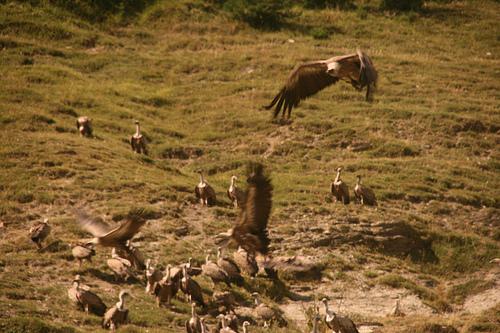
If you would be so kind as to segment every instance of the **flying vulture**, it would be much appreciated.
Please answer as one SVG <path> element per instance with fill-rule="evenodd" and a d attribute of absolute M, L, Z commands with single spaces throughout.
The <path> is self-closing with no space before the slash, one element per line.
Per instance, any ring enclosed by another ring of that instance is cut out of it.
<path fill-rule="evenodd" d="M 144 225 L 146 221 L 144 217 L 144 210 L 140 209 L 135 209 L 130 211 L 124 221 L 122 221 L 117 227 L 111 227 L 103 221 L 95 218 L 90 217 L 87 213 L 82 210 L 75 210 L 77 221 L 84 230 L 92 234 L 94 237 L 89 243 L 95 244 L 107 247 L 113 247 L 127 251 L 127 241 L 131 239 L 139 230 Z"/>
<path fill-rule="evenodd" d="M 288 111 L 287 117 L 289 119 L 293 108 L 298 106 L 301 100 L 305 99 L 313 95 L 327 87 L 341 80 L 347 81 L 360 92 L 365 87 L 367 87 L 366 100 L 371 102 L 373 93 L 376 87 L 378 75 L 376 70 L 371 60 L 367 54 L 358 49 L 356 53 L 340 56 L 333 57 L 329 59 L 309 62 L 296 66 L 289 76 L 285 84 L 269 105 L 264 108 L 269 109 L 275 106 L 274 113 L 275 119 L 282 110 L 282 118 L 285 118 L 285 112 Z"/>

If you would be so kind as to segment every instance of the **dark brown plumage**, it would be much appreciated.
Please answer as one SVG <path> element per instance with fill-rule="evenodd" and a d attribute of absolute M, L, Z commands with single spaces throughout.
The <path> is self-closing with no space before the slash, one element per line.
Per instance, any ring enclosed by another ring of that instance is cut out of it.
<path fill-rule="evenodd" d="M 32 241 L 37 245 L 38 249 L 41 249 L 43 240 L 50 234 L 51 228 L 49 224 L 48 223 L 48 219 L 44 219 L 44 221 L 36 224 L 29 229 L 29 234 Z"/>
<path fill-rule="evenodd" d="M 329 310 L 328 305 L 326 298 L 323 298 L 322 301 L 325 306 L 325 322 L 329 328 L 339 333 L 359 333 L 353 321 L 347 317 L 339 316 L 333 311 Z"/>
<path fill-rule="evenodd" d="M 82 210 L 75 210 L 77 221 L 83 229 L 92 234 L 94 237 L 90 243 L 108 247 L 113 247 L 121 249 L 126 249 L 126 242 L 133 237 L 145 223 L 144 212 L 143 210 L 132 210 L 125 219 L 117 227 L 112 227 L 101 220 L 90 217 L 87 213 Z"/>
<path fill-rule="evenodd" d="M 266 109 L 270 109 L 275 106 L 274 117 L 277 117 L 281 110 L 283 119 L 287 110 L 287 117 L 290 118 L 291 112 L 294 107 L 297 107 L 300 101 L 313 95 L 325 88 L 341 80 L 349 82 L 357 91 L 367 87 L 366 100 L 371 100 L 373 91 L 376 86 L 378 75 L 374 67 L 370 58 L 360 49 L 356 53 L 342 56 L 338 56 L 325 60 L 309 62 L 296 66 L 289 76 L 283 87 Z"/>
<path fill-rule="evenodd" d="M 91 119 L 85 116 L 80 116 L 76 121 L 76 125 L 79 132 L 81 136 L 91 137 L 92 136 L 92 132 Z"/>
<path fill-rule="evenodd" d="M 218 246 L 217 253 L 217 264 L 226 274 L 229 280 L 241 286 L 243 282 L 243 276 L 242 278 L 240 269 L 236 263 L 230 258 L 222 255 L 222 248 Z"/>
<path fill-rule="evenodd" d="M 155 290 L 160 281 L 163 279 L 163 274 L 160 270 L 155 268 L 151 263 L 151 259 L 146 260 L 146 268 L 145 272 L 147 284 L 146 285 L 146 293 L 153 294 L 155 293 Z"/>
<path fill-rule="evenodd" d="M 268 253 L 269 240 L 267 227 L 272 205 L 272 192 L 273 188 L 269 177 L 265 175 L 261 164 L 257 163 L 249 164 L 248 176 L 247 181 L 248 185 L 245 196 L 245 204 L 238 221 L 234 228 L 230 229 L 227 233 L 222 233 L 217 236 L 216 242 L 220 244 L 232 242 L 246 250 L 249 254 L 254 255 L 258 253 L 265 255 Z"/>
<path fill-rule="evenodd" d="M 169 306 L 172 298 L 177 294 L 179 287 L 179 283 L 173 280 L 171 274 L 171 266 L 168 264 L 164 278 L 160 281 L 155 289 L 156 301 L 159 308 L 163 303 L 167 303 Z"/>
<path fill-rule="evenodd" d="M 99 316 L 103 316 L 106 310 L 106 306 L 100 297 L 88 290 L 81 288 L 80 283 L 80 277 L 78 274 L 74 279 L 72 288 L 68 289 L 68 296 L 79 308 L 83 310 L 87 313 L 91 312 Z"/>
<path fill-rule="evenodd" d="M 213 303 L 217 305 L 219 307 L 223 307 L 224 312 L 228 312 L 230 311 L 234 313 L 234 307 L 236 303 L 236 300 L 234 294 L 229 291 L 215 291 L 212 296 Z"/>
<path fill-rule="evenodd" d="M 200 173 L 200 181 L 196 187 L 195 188 L 195 195 L 202 205 L 209 206 L 215 205 L 216 201 L 216 195 L 215 191 L 212 187 L 212 186 L 208 184 L 204 178 L 203 174 L 200 170 L 199 175 Z"/>
<path fill-rule="evenodd" d="M 342 169 L 343 168 L 338 168 L 337 171 L 337 175 L 334 181 L 332 182 L 331 187 L 331 192 L 335 199 L 335 201 L 339 201 L 346 205 L 350 203 L 350 199 L 349 190 L 347 184 L 343 181 L 341 180 L 340 176 Z"/>
<path fill-rule="evenodd" d="M 146 267 L 144 257 L 140 250 L 135 246 L 132 244 L 130 240 L 129 239 L 126 243 L 124 248 L 117 248 L 116 250 L 118 255 L 123 258 L 129 260 L 134 268 L 134 269 L 139 270 L 145 270 Z"/>
<path fill-rule="evenodd" d="M 366 205 L 377 206 L 377 202 L 376 197 L 373 191 L 370 187 L 361 184 L 361 176 L 357 175 L 357 182 L 355 187 L 354 190 L 355 197 L 357 202 L 363 205 Z"/>
<path fill-rule="evenodd" d="M 133 151 L 140 154 L 143 153 L 148 156 L 147 143 L 146 138 L 141 133 L 140 129 L 140 125 L 138 121 L 135 121 L 136 129 L 136 133 L 134 134 L 130 137 L 130 144 Z"/>
<path fill-rule="evenodd" d="M 209 277 L 215 285 L 215 284 L 220 282 L 224 282 L 229 285 L 230 285 L 230 281 L 228 277 L 226 272 L 223 270 L 215 263 L 210 260 L 210 255 L 206 255 L 206 263 L 201 266 L 202 270 L 202 274 Z"/>
<path fill-rule="evenodd" d="M 187 271 L 187 267 L 183 266 L 183 276 L 181 280 L 180 287 L 181 289 L 185 294 L 190 296 L 191 300 L 195 302 L 204 307 L 205 306 L 205 302 L 203 296 L 202 290 L 199 284 L 189 276 L 189 274 Z"/>

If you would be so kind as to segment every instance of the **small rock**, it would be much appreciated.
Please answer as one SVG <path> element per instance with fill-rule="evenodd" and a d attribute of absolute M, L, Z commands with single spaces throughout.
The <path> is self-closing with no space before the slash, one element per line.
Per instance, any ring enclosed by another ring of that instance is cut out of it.
<path fill-rule="evenodd" d="M 295 43 L 295 40 L 293 39 L 288 39 L 288 42 L 291 43 Z"/>

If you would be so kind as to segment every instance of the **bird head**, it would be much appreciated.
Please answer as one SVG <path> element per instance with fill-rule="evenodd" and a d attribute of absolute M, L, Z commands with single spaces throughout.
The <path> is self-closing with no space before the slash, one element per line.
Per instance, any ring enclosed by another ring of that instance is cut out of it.
<path fill-rule="evenodd" d="M 246 321 L 244 321 L 242 325 L 244 326 L 242 327 L 246 327 L 250 325 L 250 322 Z"/>
<path fill-rule="evenodd" d="M 328 304 L 328 302 L 327 298 L 322 298 L 321 302 L 326 305 Z"/>
<path fill-rule="evenodd" d="M 237 179 L 238 178 L 234 175 L 232 175 L 231 178 L 232 181 L 236 181 Z"/>
<path fill-rule="evenodd" d="M 339 172 L 341 172 L 343 169 L 343 167 L 338 167 L 336 171 Z"/>
<path fill-rule="evenodd" d="M 133 298 L 129 290 L 121 290 L 119 294 L 119 298 L 121 299 L 125 299 L 123 298 L 128 297 Z"/>
<path fill-rule="evenodd" d="M 135 125 L 139 125 L 139 121 L 137 120 L 135 120 L 134 123 Z"/>
<path fill-rule="evenodd" d="M 43 221 L 44 224 L 48 224 L 49 221 L 48 218 L 44 218 Z"/>

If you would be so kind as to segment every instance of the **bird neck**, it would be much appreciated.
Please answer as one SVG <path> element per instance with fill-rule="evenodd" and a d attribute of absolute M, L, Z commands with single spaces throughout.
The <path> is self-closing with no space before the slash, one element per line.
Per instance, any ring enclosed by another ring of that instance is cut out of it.
<path fill-rule="evenodd" d="M 121 294 L 119 296 L 119 303 L 118 301 L 116 305 L 117 307 L 121 312 L 124 308 L 125 304 L 124 296 L 125 295 Z"/>
<path fill-rule="evenodd" d="M 357 180 L 356 184 L 359 185 L 361 185 L 361 177 L 358 177 Z"/>
<path fill-rule="evenodd" d="M 337 173 L 335 180 L 335 182 L 338 182 L 340 180 L 340 176 L 341 172 L 342 171 L 338 170 Z"/>
<path fill-rule="evenodd" d="M 324 301 L 325 311 L 328 315 L 331 315 L 331 311 L 329 309 L 328 304 L 329 303 L 325 302 Z"/>
<path fill-rule="evenodd" d="M 210 261 L 210 257 L 209 253 L 206 257 L 206 263 L 207 265 Z"/>
<path fill-rule="evenodd" d="M 255 304 L 257 307 L 260 303 L 259 299 L 257 299 L 259 298 L 255 296 L 254 299 Z"/>
<path fill-rule="evenodd" d="M 230 187 L 233 188 L 235 187 L 235 178 L 233 177 L 232 176 L 231 181 Z"/>
<path fill-rule="evenodd" d="M 192 317 L 195 318 L 196 318 L 197 314 L 196 313 L 194 303 L 191 307 L 192 313 Z"/>
<path fill-rule="evenodd" d="M 222 325 L 223 328 L 227 328 L 227 324 L 225 318 L 226 317 L 221 317 L 221 321 Z"/>
<path fill-rule="evenodd" d="M 245 324 L 243 327 L 243 333 L 248 333 L 247 328 L 247 327 Z"/>
<path fill-rule="evenodd" d="M 137 123 L 136 126 L 136 131 L 135 135 L 138 136 L 140 136 L 140 124 Z"/>

